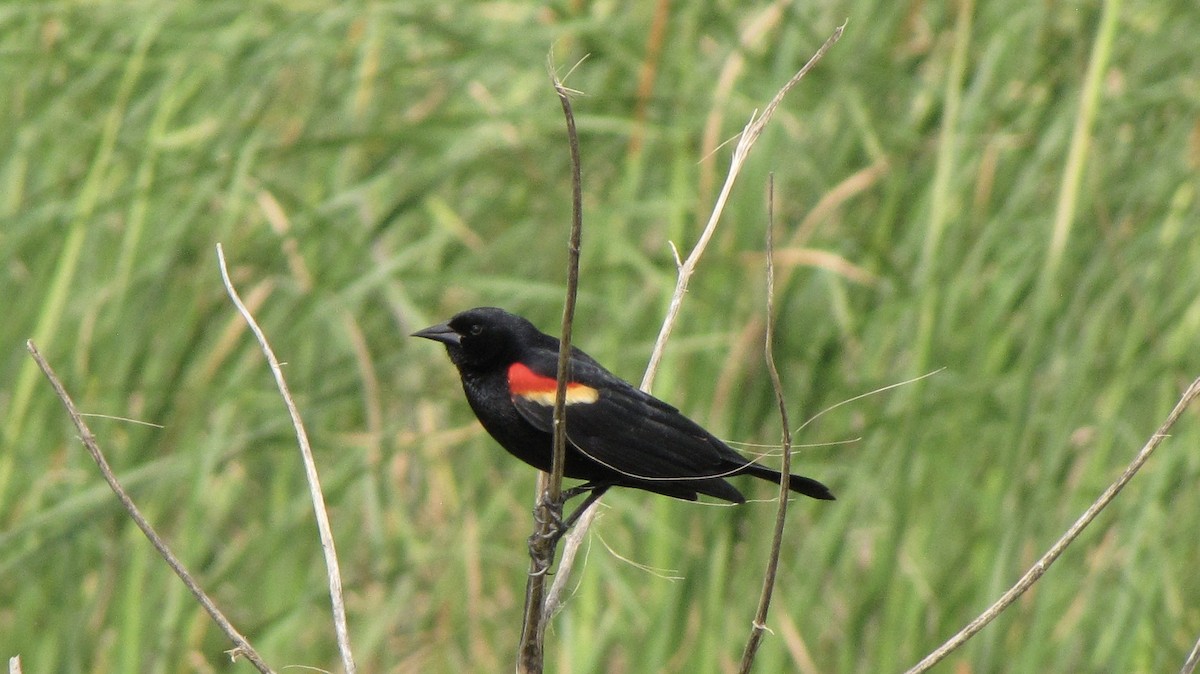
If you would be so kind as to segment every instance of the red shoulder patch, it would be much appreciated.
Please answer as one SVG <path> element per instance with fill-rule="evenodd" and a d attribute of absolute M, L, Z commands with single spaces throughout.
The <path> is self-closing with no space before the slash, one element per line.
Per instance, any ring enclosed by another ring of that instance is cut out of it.
<path fill-rule="evenodd" d="M 519 396 L 536 403 L 553 406 L 556 390 L 556 379 L 538 374 L 522 363 L 517 362 L 509 367 L 507 374 L 510 392 L 513 397 Z M 566 403 L 570 404 L 595 402 L 599 397 L 599 393 L 596 389 L 577 382 L 571 382 L 567 384 Z"/>

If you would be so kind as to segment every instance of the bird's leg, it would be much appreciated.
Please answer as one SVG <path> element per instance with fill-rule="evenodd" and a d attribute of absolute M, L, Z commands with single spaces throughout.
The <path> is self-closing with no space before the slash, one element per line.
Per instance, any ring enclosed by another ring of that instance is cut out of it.
<path fill-rule="evenodd" d="M 546 538 L 556 543 L 559 538 L 566 533 L 582 513 L 585 508 L 595 501 L 610 485 L 603 483 L 587 482 L 561 492 L 557 507 L 550 507 L 545 510 L 551 519 Z M 567 502 L 571 499 L 583 494 L 590 494 L 584 503 L 569 517 L 564 520 L 562 516 Z M 545 520 L 538 520 L 538 524 L 546 524 Z M 548 494 L 543 494 L 543 498 L 548 500 Z M 535 519 L 539 510 L 535 512 Z"/>
<path fill-rule="evenodd" d="M 561 495 L 561 500 L 564 505 L 569 500 L 579 495 L 596 490 L 602 486 L 602 483 L 591 482 L 587 482 L 569 489 L 564 490 Z M 608 487 L 604 486 L 605 490 Z"/>
<path fill-rule="evenodd" d="M 549 542 L 553 546 L 558 542 L 595 501 L 599 499 L 612 485 L 608 483 L 587 482 L 562 492 L 557 509 L 552 507 L 545 509 L 551 519 L 546 532 L 535 534 L 530 541 L 531 551 L 535 543 L 534 537 Z M 568 500 L 586 493 L 588 497 L 566 518 L 562 517 L 563 507 Z M 546 524 L 546 520 L 541 519 L 542 508 L 538 506 L 535 510 L 535 520 L 539 525 Z"/>
<path fill-rule="evenodd" d="M 572 496 L 587 492 L 588 494 L 584 501 L 562 522 L 563 525 L 559 537 L 571 528 L 590 506 L 594 504 L 612 485 L 602 483 L 598 484 L 594 483 L 588 483 L 567 491 L 570 492 L 576 492 Z M 582 487 L 588 487 L 584 491 Z"/>

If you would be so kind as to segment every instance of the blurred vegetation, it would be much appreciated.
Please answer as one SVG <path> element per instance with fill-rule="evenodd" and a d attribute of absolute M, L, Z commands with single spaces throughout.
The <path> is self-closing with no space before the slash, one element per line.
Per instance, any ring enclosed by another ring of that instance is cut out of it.
<path fill-rule="evenodd" d="M 227 662 L 225 641 L 111 498 L 23 345 L 32 336 L 86 412 L 161 424 L 161 429 L 100 416 L 89 420 L 120 478 L 233 620 L 274 666 L 336 667 L 323 566 L 291 430 L 261 355 L 227 300 L 216 270 L 214 244 L 223 242 L 236 281 L 279 353 L 317 449 L 349 594 L 350 630 L 362 672 L 503 671 L 511 667 L 519 625 L 534 474 L 499 450 L 475 424 L 441 349 L 405 335 L 471 305 L 500 304 L 552 331 L 561 312 L 569 190 L 564 125 L 546 73 L 547 52 L 571 76 L 584 156 L 586 217 L 577 344 L 630 380 L 638 381 L 675 280 L 669 242 L 689 249 L 711 208 L 735 135 L 840 22 L 850 20 L 843 40 L 788 98 L 752 155 L 686 303 L 654 391 L 732 441 L 771 444 L 780 437 L 761 350 L 766 173 L 775 172 L 780 240 L 778 357 L 794 419 L 916 374 L 942 369 L 924 382 L 842 406 L 805 430 L 796 469 L 832 485 L 837 503 L 796 502 L 760 671 L 877 672 L 905 669 L 993 601 L 1115 477 L 1200 369 L 1200 205 L 1200 12 L 1187 2 L 650 2 L 66 2 L 0 5 L 0 502 L 0 656 L 22 655 L 25 673 L 250 671 Z M 961 672 L 1174 672 L 1200 633 L 1200 579 L 1194 571 L 1200 525 L 1200 419 L 1191 411 L 1136 481 L 1024 599 L 938 670 Z M 569 602 L 548 633 L 549 666 L 558 673 L 730 671 L 748 632 L 769 540 L 772 504 L 716 509 L 628 491 L 609 495 Z M 738 483 L 759 499 L 771 499 L 770 485 Z"/>

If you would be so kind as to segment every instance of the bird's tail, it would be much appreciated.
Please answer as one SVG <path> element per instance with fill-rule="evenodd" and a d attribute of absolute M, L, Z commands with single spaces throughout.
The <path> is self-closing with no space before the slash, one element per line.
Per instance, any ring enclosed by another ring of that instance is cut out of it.
<path fill-rule="evenodd" d="M 789 489 L 793 491 L 815 499 L 824 500 L 835 500 L 835 497 L 828 487 L 816 480 L 803 476 L 792 474 L 789 481 Z M 765 467 L 758 464 L 748 464 L 743 472 L 756 477 L 774 482 L 778 484 L 782 476 L 780 472 Z"/>

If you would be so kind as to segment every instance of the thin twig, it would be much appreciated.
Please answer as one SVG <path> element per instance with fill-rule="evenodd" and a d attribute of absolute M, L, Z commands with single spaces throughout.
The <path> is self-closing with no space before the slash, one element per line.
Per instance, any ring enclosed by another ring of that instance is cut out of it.
<path fill-rule="evenodd" d="M 326 564 L 336 638 L 346 674 L 355 674 L 356 668 L 350 647 L 339 567 L 331 528 L 309 440 L 301 417 L 284 378 L 280 364 L 272 350 L 264 333 L 238 294 L 229 276 L 221 244 L 217 244 L 216 249 L 221 276 L 230 298 L 254 334 L 269 364 L 294 426 L 310 491 Z"/>
<path fill-rule="evenodd" d="M 640 386 L 641 390 L 650 392 L 668 339 L 672 331 L 690 280 L 716 227 L 734 183 L 751 148 L 784 96 L 825 54 L 841 36 L 845 27 L 840 25 L 797 74 L 779 90 L 760 116 L 752 118 L 743 130 L 740 141 L 735 149 L 729 172 L 706 226 L 686 260 L 681 261 L 675 245 L 671 244 L 678 275 L 675 289 Z M 594 502 L 592 507 L 584 512 L 567 535 L 564 552 L 546 603 L 546 613 L 551 614 L 559 609 L 570 575 L 571 563 L 597 513 Z"/>
<path fill-rule="evenodd" d="M 568 381 L 572 331 L 579 278 L 579 263 L 582 228 L 582 184 L 579 142 L 569 92 L 555 72 L 551 63 L 550 72 L 554 88 L 558 96 L 565 116 L 572 169 L 572 220 L 568 248 L 568 276 L 556 377 L 557 383 L 553 417 L 553 450 L 551 471 L 546 480 L 539 480 L 534 533 L 530 539 L 531 568 L 527 581 L 523 628 L 518 653 L 518 671 L 533 674 L 540 674 L 544 666 L 544 633 L 548 615 L 546 611 L 546 577 L 554 559 L 561 533 L 558 529 L 562 524 L 562 485 L 566 447 L 566 390 Z"/>
<path fill-rule="evenodd" d="M 774 265 L 773 261 L 774 197 L 774 173 L 769 176 L 768 203 L 768 219 L 766 239 L 766 310 L 764 355 L 780 415 L 782 428 L 782 458 L 779 500 L 770 553 L 766 569 L 757 613 L 753 623 L 751 633 L 743 653 L 740 670 L 742 674 L 749 673 L 766 627 L 766 621 L 773 593 L 781 551 L 789 498 L 792 439 L 781 379 L 775 362 L 773 349 L 774 331 Z"/>
<path fill-rule="evenodd" d="M 761 115 L 753 116 L 744 128 L 733 154 L 729 171 L 708 222 L 691 252 L 679 267 L 677 283 L 640 387 L 648 392 L 651 388 L 668 339 L 673 329 L 691 278 L 714 232 L 737 177 L 750 151 L 784 97 L 816 64 L 842 35 L 846 24 L 841 24 L 808 61 L 777 93 L 764 109 Z"/>
<path fill-rule="evenodd" d="M 216 606 L 145 518 L 119 482 L 101 451 L 92 433 L 56 374 L 38 350 L 33 341 L 29 340 L 26 345 L 33 358 L 48 380 L 65 407 L 80 436 L 83 443 L 105 479 L 131 518 L 212 619 L 235 645 L 231 652 L 234 657 L 241 655 L 251 662 L 256 669 L 265 674 L 273 673 L 271 669 L 257 652 Z"/>
<path fill-rule="evenodd" d="M 1187 389 L 1164 422 L 1138 453 L 1119 478 L 1106 489 L 1098 498 L 1026 573 L 990 607 L 942 645 L 905 673 L 918 674 L 926 671 L 981 630 L 1032 586 L 1046 571 L 1049 567 L 1095 518 L 1106 507 L 1112 502 L 1120 491 L 1132 478 L 1166 437 L 1185 410 L 1200 394 L 1200 379 L 1196 379 Z"/>

